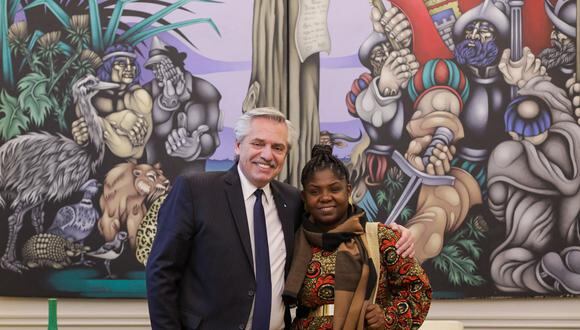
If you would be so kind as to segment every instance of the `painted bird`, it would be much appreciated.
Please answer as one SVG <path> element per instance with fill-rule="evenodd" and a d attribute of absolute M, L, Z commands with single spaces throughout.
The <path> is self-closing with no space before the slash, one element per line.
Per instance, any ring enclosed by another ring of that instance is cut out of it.
<path fill-rule="evenodd" d="M 65 206 L 59 209 L 52 224 L 46 232 L 60 236 L 72 242 L 78 242 L 82 244 L 92 231 L 100 215 L 94 205 L 92 200 L 99 190 L 101 186 L 95 179 L 91 179 L 78 189 L 84 193 L 81 201 L 75 204 Z"/>
<path fill-rule="evenodd" d="M 91 234 L 100 215 L 93 203 L 93 199 L 98 192 L 101 185 L 95 179 L 91 179 L 78 189 L 84 193 L 81 201 L 75 204 L 65 206 L 59 209 L 53 221 L 52 225 L 48 228 L 47 233 L 53 234 L 62 237 L 68 241 L 78 243 L 82 246 L 84 245 L 84 240 Z M 80 264 L 85 264 L 84 255 L 84 251 L 81 256 Z"/>
<path fill-rule="evenodd" d="M 123 231 L 118 232 L 113 240 L 105 243 L 98 249 L 94 251 L 86 253 L 87 255 L 95 258 L 104 259 L 104 265 L 107 271 L 107 275 L 106 278 L 114 278 L 114 277 L 110 270 L 110 265 L 111 261 L 117 259 L 122 253 L 124 249 L 124 246 L 128 236 L 127 232 Z"/>
<path fill-rule="evenodd" d="M 43 208 L 45 202 L 58 202 L 66 199 L 86 182 L 102 162 L 105 151 L 105 145 L 101 120 L 90 100 L 101 90 L 117 88 L 118 84 L 101 81 L 92 75 L 88 75 L 74 84 L 72 92 L 81 116 L 87 124 L 90 142 L 85 146 L 78 145 L 74 140 L 61 135 L 56 135 L 44 132 L 24 134 L 6 142 L 0 148 L 0 208 L 7 208 L 13 212 L 8 218 L 8 238 L 5 251 L 0 260 L 0 268 L 20 273 L 28 268 L 16 259 L 15 247 L 20 229 L 23 225 L 25 214 L 30 212 L 34 228 L 37 234 L 43 232 L 44 214 Z"/>

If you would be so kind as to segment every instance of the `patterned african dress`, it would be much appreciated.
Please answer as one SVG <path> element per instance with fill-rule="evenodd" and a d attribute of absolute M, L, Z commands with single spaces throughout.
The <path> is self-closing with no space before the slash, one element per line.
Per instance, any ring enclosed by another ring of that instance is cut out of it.
<path fill-rule="evenodd" d="M 396 252 L 395 244 L 400 237 L 400 233 L 394 231 L 381 224 L 379 228 L 379 244 L 381 256 L 380 279 L 376 302 L 383 308 L 387 329 L 418 329 L 423 322 L 429 310 L 432 290 L 427 275 L 419 264 L 413 259 L 400 257 Z M 312 255 L 303 284 L 298 296 L 298 305 L 313 310 L 322 305 L 334 303 L 334 279 L 337 251 L 327 251 L 317 247 L 312 247 Z M 293 329 L 332 329 L 332 316 L 309 316 L 297 317 L 292 324 Z"/>

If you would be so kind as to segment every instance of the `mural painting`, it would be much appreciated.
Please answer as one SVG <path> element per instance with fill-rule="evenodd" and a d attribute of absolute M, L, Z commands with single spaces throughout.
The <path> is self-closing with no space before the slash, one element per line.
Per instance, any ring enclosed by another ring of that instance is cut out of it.
<path fill-rule="evenodd" d="M 224 4 L 213 1 L 86 1 L 27 0 L 1 2 L 0 32 L 2 44 L 2 87 L 0 91 L 0 243 L 1 247 L 0 276 L 4 284 L 1 295 L 43 296 L 144 297 L 144 267 L 155 233 L 157 211 L 176 176 L 198 171 L 222 169 L 232 163 L 209 157 L 232 158 L 233 150 L 216 151 L 221 143 L 219 134 L 224 130 L 224 103 L 241 103 L 230 99 L 223 103 L 221 91 L 212 83 L 192 72 L 248 75 L 250 61 L 226 62 L 206 57 L 196 45 L 201 42 L 221 43 L 221 31 L 211 15 L 203 17 L 193 11 L 213 13 L 223 10 Z"/>
<path fill-rule="evenodd" d="M 306 162 L 313 143 L 329 143 L 351 169 L 352 201 L 365 210 L 369 218 L 406 225 L 414 235 L 418 259 L 427 270 L 438 298 L 509 296 L 559 296 L 580 294 L 580 84 L 577 79 L 576 0 L 411 0 L 332 2 L 325 0 L 263 0 L 217 3 L 213 1 L 113 1 L 1 0 L 0 33 L 2 48 L 2 88 L 0 92 L 0 280 L 13 285 L 2 288 L 2 295 L 43 296 L 144 297 L 143 269 L 156 229 L 156 215 L 176 176 L 196 172 L 228 169 L 233 163 L 233 123 L 242 111 L 257 106 L 278 106 L 301 131 L 297 148 L 293 148 L 281 179 L 296 184 L 301 164 Z"/>
<path fill-rule="evenodd" d="M 357 128 L 363 135 L 361 142 L 350 144 L 351 152 L 342 155 L 352 169 L 353 201 L 378 221 L 400 223 L 409 228 L 416 239 L 417 257 L 428 271 L 437 298 L 504 296 L 572 295 L 580 293 L 579 214 L 578 140 L 580 111 L 576 75 L 576 1 L 393 1 L 372 1 L 365 13 L 329 11 L 329 30 L 340 29 L 338 21 L 359 19 L 364 23 L 354 28 L 367 31 L 359 39 L 349 38 L 350 48 L 338 37 L 334 39 L 343 54 L 321 57 L 321 127 L 334 126 L 334 131 L 356 135 Z M 342 116 L 344 122 L 337 122 L 335 113 L 341 99 L 346 101 L 346 111 L 356 122 Z M 337 81 L 347 86 L 344 99 L 336 96 Z M 336 15 L 336 25 L 332 25 L 332 15 Z"/>

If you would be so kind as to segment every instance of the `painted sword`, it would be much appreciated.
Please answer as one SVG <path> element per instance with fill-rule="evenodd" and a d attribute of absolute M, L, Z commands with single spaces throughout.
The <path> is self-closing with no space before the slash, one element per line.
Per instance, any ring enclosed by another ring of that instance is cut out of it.
<path fill-rule="evenodd" d="M 417 189 L 422 185 L 436 186 L 445 185 L 453 185 L 455 180 L 453 176 L 430 175 L 417 169 L 406 159 L 399 152 L 395 150 L 391 157 L 399 167 L 410 179 L 388 217 L 383 223 L 388 224 L 393 223 L 399 216 L 405 207 L 414 195 Z M 432 154 L 437 144 L 441 144 L 449 146 L 454 136 L 451 130 L 445 127 L 438 127 L 435 132 L 432 140 L 429 145 L 425 150 L 421 158 L 425 167 L 429 162 L 429 158 Z"/>

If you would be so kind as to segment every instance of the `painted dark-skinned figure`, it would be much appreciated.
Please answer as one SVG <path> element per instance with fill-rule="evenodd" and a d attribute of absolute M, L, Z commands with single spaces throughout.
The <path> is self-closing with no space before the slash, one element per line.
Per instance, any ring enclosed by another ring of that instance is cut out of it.
<path fill-rule="evenodd" d="M 318 145 L 313 148 L 311 160 L 304 167 L 301 178 L 303 187 L 302 196 L 306 212 L 301 226 L 296 233 L 294 253 L 284 292 L 285 299 L 290 303 L 298 303 L 297 316 L 293 323 L 293 329 L 418 329 L 424 320 L 430 307 L 431 289 L 427 275 L 415 259 L 399 255 L 395 247 L 400 235 L 383 224 L 377 224 L 375 236 L 365 234 L 367 220 L 364 211 L 349 203 L 351 188 L 348 171 L 342 162 L 332 155 L 332 146 Z M 371 260 L 373 244 L 376 250 L 375 260 Z M 376 299 L 371 298 L 376 285 Z"/>
<path fill-rule="evenodd" d="M 167 45 L 157 37 L 154 37 L 145 67 L 153 71 L 155 79 L 144 86 L 151 94 L 153 98 L 153 135 L 147 145 L 147 159 L 149 163 L 160 162 L 167 176 L 171 179 L 181 175 L 204 171 L 207 158 L 212 155 L 220 143 L 218 133 L 223 129 L 223 115 L 219 107 L 221 96 L 219 92 L 212 84 L 205 80 L 194 76 L 185 69 L 184 64 L 187 55 L 179 51 L 174 47 Z"/>

